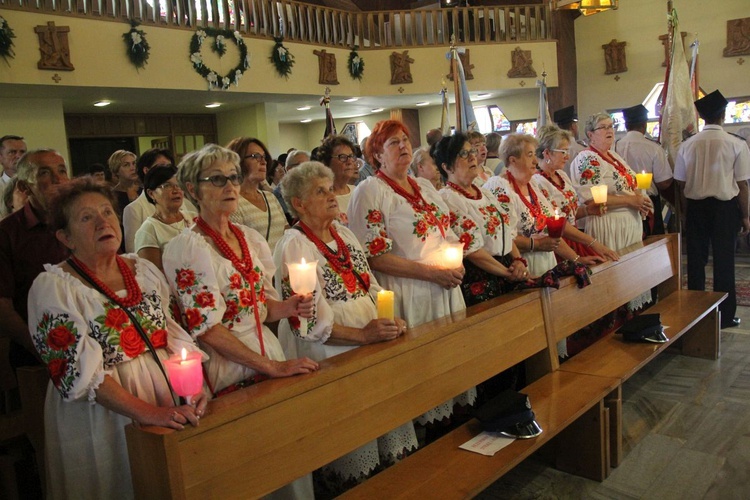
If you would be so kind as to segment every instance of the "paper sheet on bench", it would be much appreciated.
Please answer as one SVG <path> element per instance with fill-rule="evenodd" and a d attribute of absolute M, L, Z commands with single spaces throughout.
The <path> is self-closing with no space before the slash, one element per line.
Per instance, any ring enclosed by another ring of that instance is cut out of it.
<path fill-rule="evenodd" d="M 460 446 L 460 448 L 487 456 L 492 456 L 500 450 L 512 443 L 516 439 L 504 437 L 499 434 L 485 431 L 481 433 L 469 441 Z"/>

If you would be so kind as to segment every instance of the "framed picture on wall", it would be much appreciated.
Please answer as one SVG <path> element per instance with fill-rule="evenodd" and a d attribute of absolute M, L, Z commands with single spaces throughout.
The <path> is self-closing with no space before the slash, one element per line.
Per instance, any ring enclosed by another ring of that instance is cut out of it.
<path fill-rule="evenodd" d="M 357 122 L 347 122 L 341 132 L 341 134 L 348 138 L 354 145 L 359 144 L 358 138 L 357 127 Z"/>

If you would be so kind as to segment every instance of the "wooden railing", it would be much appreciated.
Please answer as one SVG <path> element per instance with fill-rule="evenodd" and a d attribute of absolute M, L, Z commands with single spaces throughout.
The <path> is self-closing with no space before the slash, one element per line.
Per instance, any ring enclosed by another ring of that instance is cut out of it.
<path fill-rule="evenodd" d="M 205 27 L 235 30 L 249 37 L 270 38 L 282 36 L 287 40 L 336 47 L 348 47 L 356 45 L 362 48 L 399 47 L 416 47 L 449 44 L 451 35 L 455 34 L 457 42 L 462 44 L 536 41 L 550 39 L 550 6 L 541 4 L 529 5 L 365 12 L 352 12 L 286 0 L 0 0 L 0 7 L 42 13 L 119 21 L 136 20 L 144 25 L 190 29 Z"/>

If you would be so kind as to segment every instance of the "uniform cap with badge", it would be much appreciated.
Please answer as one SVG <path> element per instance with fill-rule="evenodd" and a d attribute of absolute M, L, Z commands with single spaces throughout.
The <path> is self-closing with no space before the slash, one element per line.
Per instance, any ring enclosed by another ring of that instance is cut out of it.
<path fill-rule="evenodd" d="M 693 102 L 699 114 L 703 118 L 712 118 L 723 114 L 728 102 L 725 97 L 721 94 L 719 90 L 716 90 Z"/>
<path fill-rule="evenodd" d="M 554 112 L 553 119 L 558 126 L 563 126 L 570 123 L 578 121 L 578 117 L 576 112 L 574 106 L 569 106 L 558 110 Z"/>
<path fill-rule="evenodd" d="M 641 104 L 624 109 L 622 111 L 626 124 L 631 124 L 647 122 L 648 120 L 648 109 Z"/>

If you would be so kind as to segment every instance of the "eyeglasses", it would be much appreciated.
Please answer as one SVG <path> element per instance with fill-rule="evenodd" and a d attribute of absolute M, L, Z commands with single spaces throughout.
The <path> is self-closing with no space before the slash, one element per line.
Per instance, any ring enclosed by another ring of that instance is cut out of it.
<path fill-rule="evenodd" d="M 613 124 L 609 124 L 611 125 L 596 127 L 592 130 L 594 131 L 601 130 L 614 130 L 614 126 Z"/>
<path fill-rule="evenodd" d="M 258 162 L 262 160 L 262 161 L 267 162 L 266 157 L 264 154 L 258 153 L 250 153 L 252 154 L 245 155 L 243 159 L 251 159 Z"/>
<path fill-rule="evenodd" d="M 344 163 L 348 161 L 348 160 L 352 161 L 356 161 L 357 157 L 357 156 L 353 154 L 348 155 L 342 154 L 338 154 L 340 155 L 335 155 L 335 159 L 336 157 L 340 162 Z"/>
<path fill-rule="evenodd" d="M 238 186 L 242 183 L 243 179 L 241 175 L 235 174 L 228 176 L 223 175 L 219 174 L 215 174 L 208 177 L 202 178 L 197 178 L 198 182 L 209 182 L 213 185 L 217 187 L 224 187 L 229 180 L 233 185 Z"/>
<path fill-rule="evenodd" d="M 570 151 L 567 149 L 550 149 L 551 152 L 556 152 L 560 153 L 564 155 L 570 155 Z"/>
<path fill-rule="evenodd" d="M 469 158 L 469 154 L 470 155 L 476 156 L 478 154 L 478 150 L 475 148 L 474 148 L 467 150 L 463 149 L 458 152 L 458 156 L 463 159 Z"/>
<path fill-rule="evenodd" d="M 178 185 L 180 184 L 168 182 L 158 186 L 157 189 L 176 191 L 178 190 L 180 191 L 183 189 Z"/>

